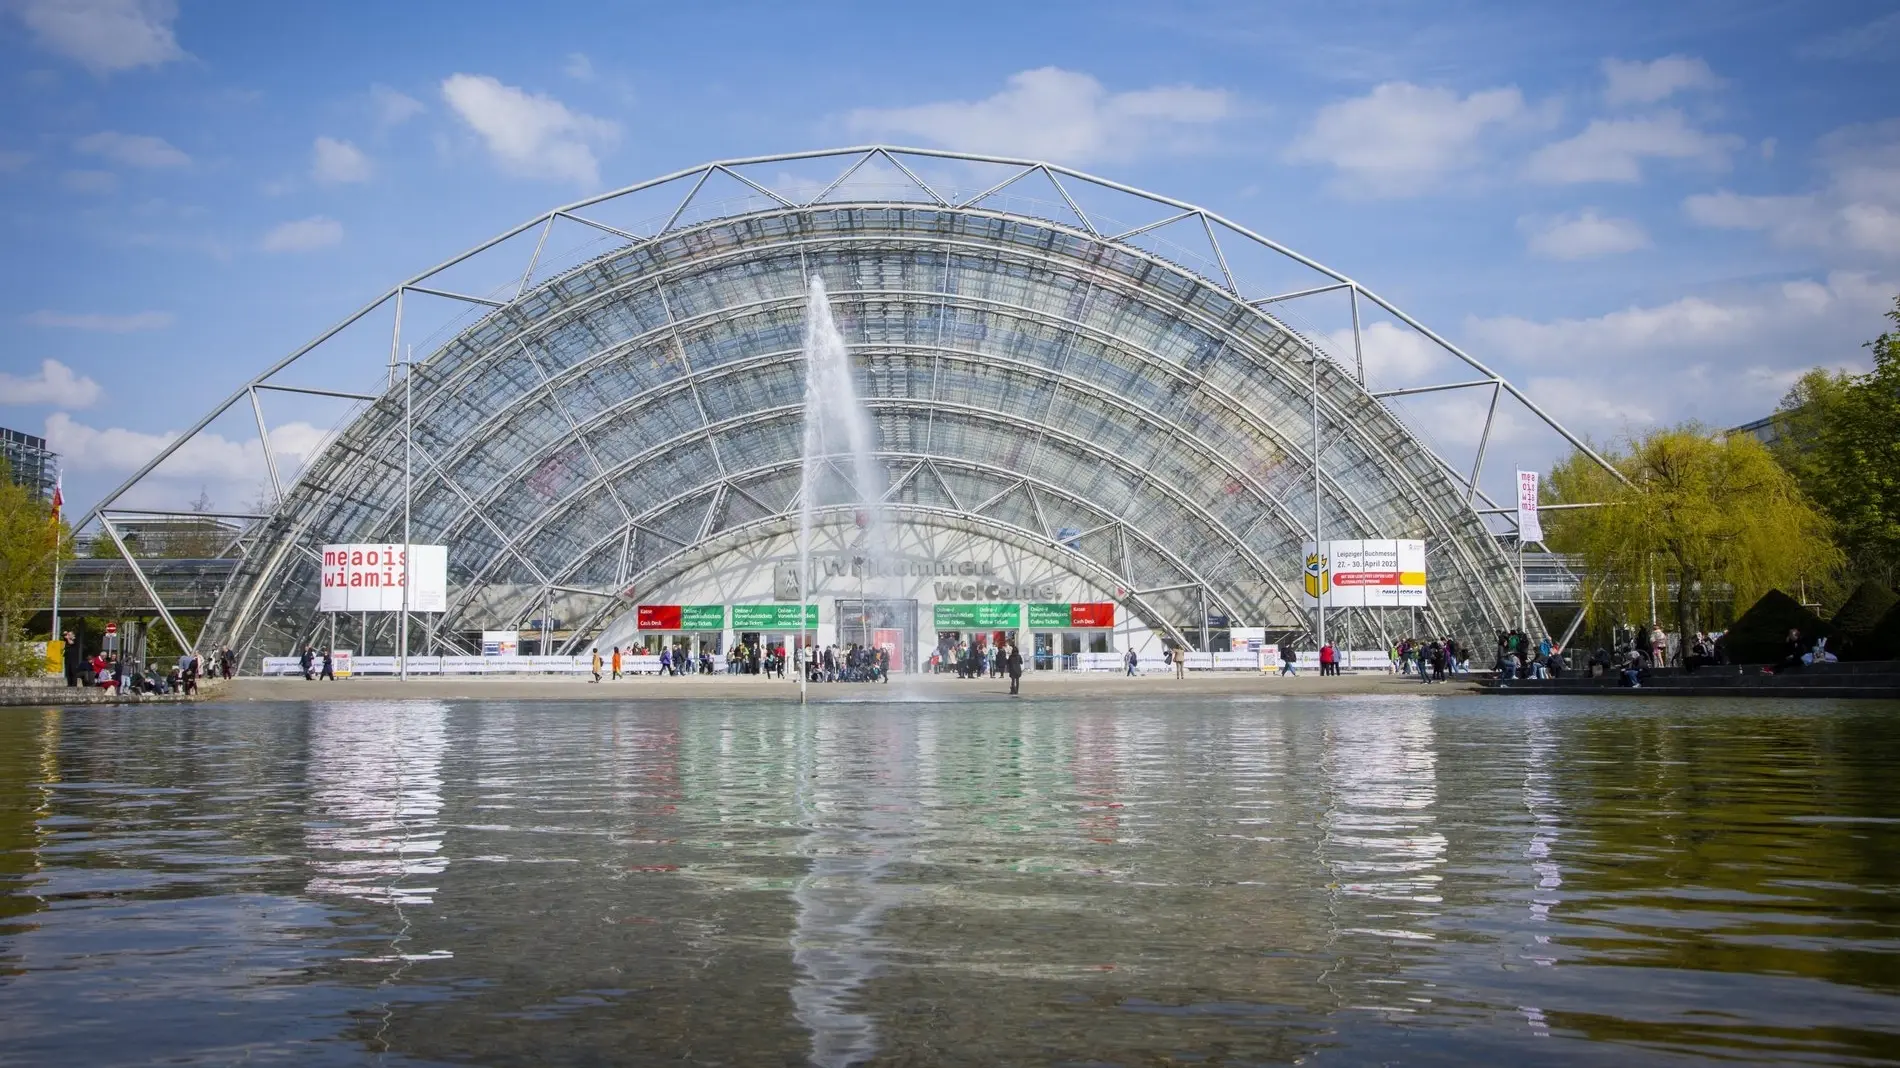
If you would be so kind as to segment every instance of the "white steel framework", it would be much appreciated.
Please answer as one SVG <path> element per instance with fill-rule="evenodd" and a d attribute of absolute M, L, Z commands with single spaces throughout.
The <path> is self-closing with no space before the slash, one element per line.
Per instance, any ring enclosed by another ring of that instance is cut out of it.
<path fill-rule="evenodd" d="M 1472 640 L 1516 622 L 1515 574 L 1498 540 L 1511 515 L 1483 491 L 1485 457 L 1504 401 L 1590 456 L 1596 455 L 1503 377 L 1356 281 L 1211 211 L 1049 163 L 920 149 L 873 146 L 714 162 L 553 209 L 401 283 L 248 381 L 90 512 L 145 581 L 114 527 L 119 501 L 190 439 L 243 403 L 262 441 L 273 511 L 246 515 L 240 562 L 218 600 L 200 644 L 233 644 L 247 659 L 296 646 L 316 635 L 317 547 L 326 542 L 404 539 L 450 545 L 452 605 L 421 628 L 411 651 L 455 651 L 459 634 L 566 613 L 573 649 L 638 592 L 718 552 L 736 552 L 796 525 L 803 367 L 799 349 L 806 278 L 824 277 L 879 432 L 889 503 L 906 521 L 970 531 L 1062 559 L 1119 596 L 1152 630 L 1186 640 L 1215 612 L 1233 624 L 1306 629 L 1297 591 L 1302 539 L 1423 536 L 1431 547 L 1432 628 Z M 374 393 L 296 384 L 287 371 L 375 313 L 391 318 L 387 368 Z M 289 478 L 275 462 L 261 391 L 344 400 L 354 405 L 333 440 Z M 1463 368 L 1449 381 L 1368 382 L 1362 306 L 1376 309 Z M 1487 402 L 1471 465 L 1455 464 L 1402 421 L 1397 400 L 1473 390 Z M 403 306 L 420 298 L 464 304 L 471 314 L 455 334 L 411 362 Z M 488 294 L 456 289 L 455 270 L 532 236 L 526 267 Z M 601 218 L 625 199 L 672 192 L 679 200 L 641 224 Z M 1292 308 L 1343 297 L 1350 321 L 1332 340 Z M 549 242 L 558 227 L 581 228 L 589 242 L 563 258 Z M 1312 283 L 1277 287 L 1276 264 L 1303 272 Z M 785 173 L 790 165 L 836 168 L 827 181 Z M 176 620 L 154 593 L 161 616 L 183 643 Z M 823 507 L 849 509 L 844 487 Z"/>

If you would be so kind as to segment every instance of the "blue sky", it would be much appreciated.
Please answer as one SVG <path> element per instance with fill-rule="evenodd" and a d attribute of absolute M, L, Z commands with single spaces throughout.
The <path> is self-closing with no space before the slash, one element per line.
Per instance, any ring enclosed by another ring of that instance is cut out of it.
<path fill-rule="evenodd" d="M 1207 206 L 1354 276 L 1505 373 L 1566 423 L 1599 439 L 1679 418 L 1729 425 L 1766 413 L 1802 368 L 1861 365 L 1900 279 L 1900 3 L 1457 4 L 839 4 L 223 4 L 142 0 L 4 0 L 0 27 L 0 424 L 49 436 L 64 455 L 69 502 L 87 506 L 232 388 L 401 278 L 554 205 L 711 159 L 880 141 L 1046 158 Z M 241 507 L 263 484 L 261 450 L 224 424 L 153 492 Z M 339 411 L 282 403 L 266 417 L 285 465 L 321 441 Z M 1418 356 L 1397 335 L 1367 334 L 1374 370 L 1402 376 Z M 1505 435 L 1499 469 L 1549 462 L 1550 443 Z M 365 367 L 339 365 L 333 386 L 365 389 Z"/>

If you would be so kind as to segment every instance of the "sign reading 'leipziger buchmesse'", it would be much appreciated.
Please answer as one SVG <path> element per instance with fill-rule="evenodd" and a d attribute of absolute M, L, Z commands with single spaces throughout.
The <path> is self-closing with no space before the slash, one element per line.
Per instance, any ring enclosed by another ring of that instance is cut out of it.
<path fill-rule="evenodd" d="M 404 609 L 404 588 L 408 587 L 407 609 L 412 612 L 441 612 L 447 610 L 446 547 L 438 545 L 411 545 L 406 557 L 401 543 L 350 543 L 323 546 L 319 610 L 327 612 L 396 612 Z"/>

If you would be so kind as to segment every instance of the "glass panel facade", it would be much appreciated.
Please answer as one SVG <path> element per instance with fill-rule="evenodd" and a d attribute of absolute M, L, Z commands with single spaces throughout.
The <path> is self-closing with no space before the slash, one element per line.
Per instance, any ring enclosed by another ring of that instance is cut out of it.
<path fill-rule="evenodd" d="M 1217 612 L 1260 626 L 1299 620 L 1296 555 L 1313 517 L 1312 353 L 1296 336 L 1191 274 L 1134 250 L 1015 217 L 921 206 L 840 206 L 709 221 L 609 255 L 547 282 L 431 353 L 416 371 L 412 524 L 418 538 L 448 543 L 456 590 L 442 628 L 469 629 L 508 622 L 511 601 L 543 597 L 549 585 L 612 593 L 706 535 L 753 523 L 789 507 L 798 472 L 804 368 L 800 347 L 807 275 L 825 278 L 894 484 L 925 459 L 932 473 L 900 486 L 895 499 L 921 507 L 975 513 L 981 523 L 1047 542 L 1062 528 L 1086 532 L 1075 551 L 1136 587 L 1203 584 Z M 1436 614 L 1453 633 L 1481 637 L 1511 579 L 1508 563 L 1453 484 L 1397 420 L 1327 360 L 1319 365 L 1321 508 L 1327 537 L 1425 537 L 1444 550 L 1432 579 Z M 309 543 L 398 536 L 402 502 L 400 390 L 366 409 L 310 467 L 211 621 L 221 640 L 300 633 L 314 622 L 313 565 L 302 552 L 270 552 L 271 539 Z M 1200 592 L 1154 596 L 1158 610 L 1198 613 Z"/>

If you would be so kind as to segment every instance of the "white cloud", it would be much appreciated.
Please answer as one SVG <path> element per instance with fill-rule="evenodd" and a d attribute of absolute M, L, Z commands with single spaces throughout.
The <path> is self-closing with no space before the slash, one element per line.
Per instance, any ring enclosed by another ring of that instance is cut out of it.
<path fill-rule="evenodd" d="M 1797 49 L 1797 55 L 1807 59 L 1824 59 L 1847 60 L 1886 57 L 1895 43 L 1900 43 L 1900 12 L 1891 12 L 1865 23 L 1812 40 Z"/>
<path fill-rule="evenodd" d="M 1445 176 L 1477 165 L 1484 159 L 1483 140 L 1491 133 L 1541 121 L 1514 86 L 1460 95 L 1451 90 L 1396 82 L 1379 85 L 1367 95 L 1321 107 L 1308 131 L 1292 144 L 1286 156 L 1292 161 L 1325 163 L 1338 170 L 1346 190 L 1378 196 L 1403 196 L 1426 192 Z"/>
<path fill-rule="evenodd" d="M 1713 169 L 1727 169 L 1731 153 L 1744 143 L 1739 137 L 1706 133 L 1692 127 L 1678 110 L 1666 110 L 1653 116 L 1625 119 L 1596 119 L 1577 136 L 1545 146 L 1532 155 L 1525 171 L 1532 180 L 1558 184 L 1593 182 L 1640 182 L 1644 159 L 1666 159 L 1686 161 Z"/>
<path fill-rule="evenodd" d="M 187 166 L 191 161 L 189 156 L 163 139 L 155 136 L 126 134 L 113 131 L 103 131 L 82 138 L 75 142 L 75 148 L 81 153 L 98 156 L 125 165 L 149 169 L 156 169 Z"/>
<path fill-rule="evenodd" d="M 1187 151 L 1200 147 L 1210 128 L 1234 115 L 1236 105 L 1228 92 L 1181 85 L 1112 93 L 1089 74 L 1048 67 L 1011 74 L 1001 92 L 977 101 L 947 101 L 908 107 L 854 109 L 843 120 L 854 136 L 925 142 L 963 151 L 1063 161 L 1078 164 L 1102 160 L 1125 160 L 1152 152 Z"/>
<path fill-rule="evenodd" d="M 568 55 L 563 64 L 563 73 L 567 76 L 578 81 L 591 82 L 597 76 L 592 63 L 588 56 L 583 53 L 575 52 Z"/>
<path fill-rule="evenodd" d="M 15 150 L 0 150 L 0 173 L 13 173 L 23 170 L 33 157 L 31 152 Z"/>
<path fill-rule="evenodd" d="M 1360 350 L 1364 360 L 1369 388 L 1394 388 L 1421 383 L 1453 357 L 1443 349 L 1413 329 L 1384 321 L 1378 321 L 1361 325 Z M 1332 355 L 1344 366 L 1351 367 L 1354 362 L 1353 334 L 1350 327 L 1319 335 L 1318 340 L 1321 349 Z"/>
<path fill-rule="evenodd" d="M 96 428 L 80 423 L 64 412 L 55 412 L 46 419 L 45 436 L 51 449 L 60 454 L 63 467 L 69 471 L 115 473 L 136 471 L 179 437 L 175 431 L 156 434 L 122 428 Z M 255 437 L 234 440 L 205 431 L 193 437 L 155 471 L 160 478 L 206 480 L 248 487 L 269 476 L 261 444 Z M 271 428 L 272 453 L 279 459 L 280 474 L 288 479 L 327 445 L 333 434 L 303 422 L 294 422 Z"/>
<path fill-rule="evenodd" d="M 174 321 L 173 313 L 161 311 L 149 311 L 120 315 L 97 313 L 65 313 L 48 310 L 39 310 L 22 317 L 26 324 L 38 327 L 112 333 L 125 333 L 161 330 L 170 326 Z"/>
<path fill-rule="evenodd" d="M 0 403 L 17 406 L 38 405 L 54 405 L 73 408 L 88 407 L 97 401 L 102 391 L 98 383 L 91 378 L 78 376 L 69 368 L 56 360 L 44 359 L 37 375 L 22 377 L 0 372 Z"/>
<path fill-rule="evenodd" d="M 1719 88 L 1724 84 L 1700 58 L 1674 54 L 1650 62 L 1604 59 L 1602 67 L 1605 80 L 1604 101 L 1613 106 L 1632 104 L 1653 104 L 1686 90 L 1705 90 Z"/>
<path fill-rule="evenodd" d="M 371 86 L 370 95 L 377 125 L 385 129 L 397 126 L 422 113 L 426 105 L 410 96 L 380 83 Z"/>
<path fill-rule="evenodd" d="M 339 221 L 322 216 L 314 216 L 309 218 L 283 223 L 270 230 L 261 241 L 261 248 L 267 252 L 306 252 L 339 244 L 343 238 L 343 226 Z"/>
<path fill-rule="evenodd" d="M 77 61 L 97 76 L 144 66 L 155 66 L 184 57 L 171 28 L 178 14 L 174 0 L 25 0 L 17 6 L 18 14 L 42 48 Z"/>
<path fill-rule="evenodd" d="M 1744 195 L 1726 189 L 1685 198 L 1684 208 L 1691 220 L 1710 228 L 1752 230 L 1766 233 L 1774 244 L 1785 247 L 1813 247 L 1854 254 L 1868 253 L 1883 257 L 1900 257 L 1900 120 L 1845 127 L 1822 137 L 1817 155 L 1826 183 L 1812 192 L 1780 195 Z"/>
<path fill-rule="evenodd" d="M 362 182 L 370 179 L 372 168 L 369 160 L 353 143 L 321 136 L 315 139 L 313 150 L 312 176 L 318 183 L 329 184 Z"/>
<path fill-rule="evenodd" d="M 1525 234 L 1527 246 L 1532 253 L 1545 258 L 1561 260 L 1581 260 L 1622 253 L 1651 246 L 1651 241 L 1641 225 L 1633 220 L 1601 216 L 1592 208 L 1575 214 L 1553 217 L 1523 217 L 1518 220 L 1518 228 Z"/>
<path fill-rule="evenodd" d="M 531 94 L 487 76 L 456 73 L 442 82 L 443 99 L 481 139 L 503 170 L 526 177 L 562 179 L 588 186 L 599 185 L 599 175 L 595 148 L 613 144 L 618 139 L 619 127 L 613 122 L 569 110 L 564 104 L 545 94 Z"/>
<path fill-rule="evenodd" d="M 1468 319 L 1464 331 L 1473 353 L 1511 372 L 1533 398 L 1576 431 L 1599 435 L 1658 422 L 1697 418 L 1712 425 L 1735 425 L 1771 411 L 1792 378 L 1815 364 L 1857 365 L 1866 357 L 1859 344 L 1884 328 L 1881 313 L 1891 306 L 1894 281 L 1865 273 L 1837 271 L 1820 281 L 1805 279 L 1622 309 L 1593 317 L 1535 321 L 1519 317 Z"/>
<path fill-rule="evenodd" d="M 118 178 L 114 173 L 101 170 L 77 169 L 63 172 L 60 177 L 61 187 L 71 192 L 99 195 L 109 194 L 118 188 Z"/>

